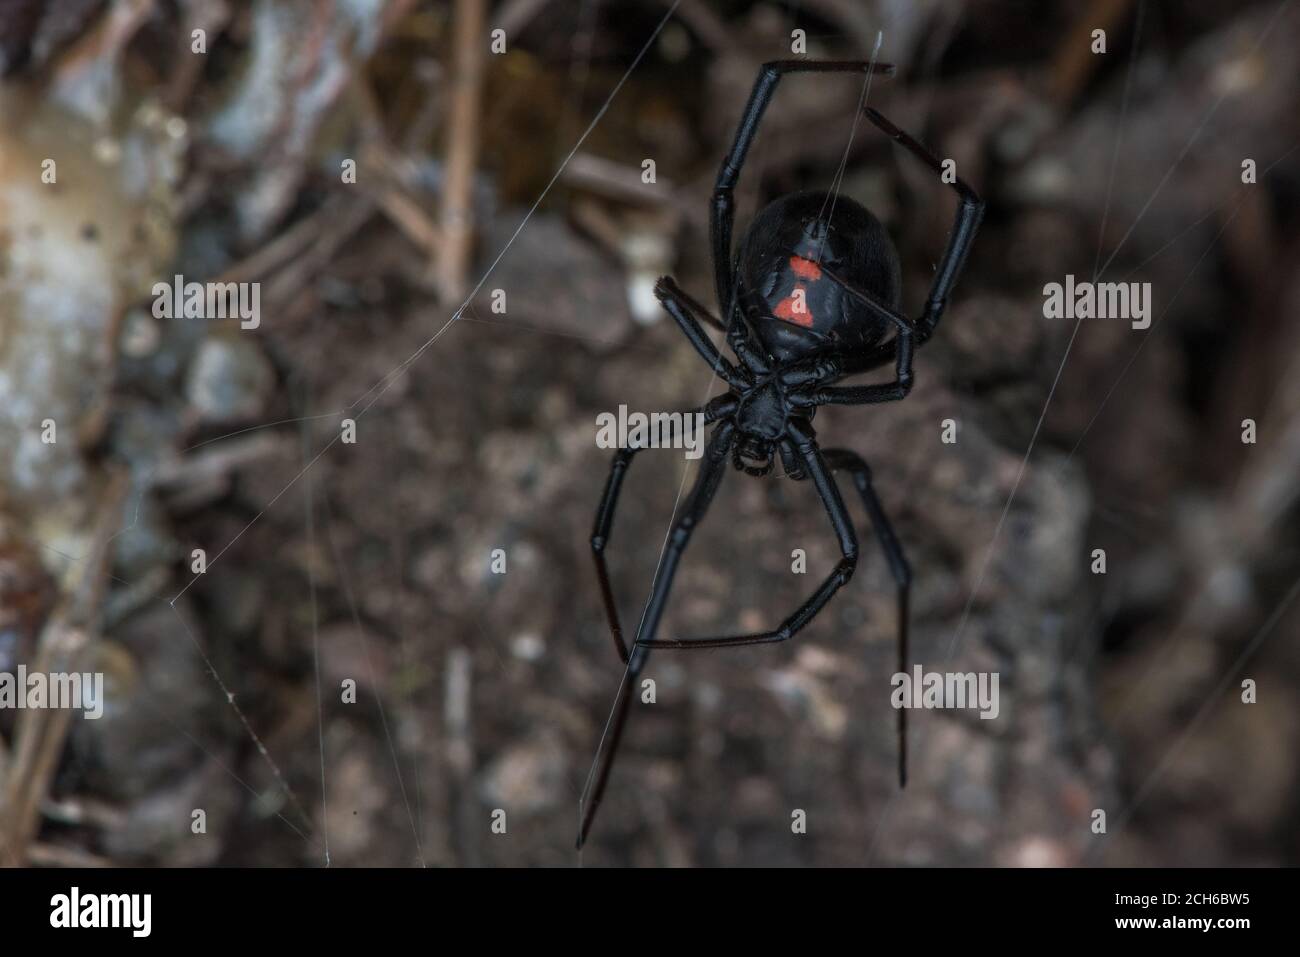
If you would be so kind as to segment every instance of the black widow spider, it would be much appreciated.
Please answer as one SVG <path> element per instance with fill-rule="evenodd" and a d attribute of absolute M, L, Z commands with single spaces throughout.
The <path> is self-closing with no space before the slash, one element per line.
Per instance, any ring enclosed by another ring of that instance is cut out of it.
<path fill-rule="evenodd" d="M 633 688 L 651 649 L 703 649 L 786 641 L 807 625 L 854 573 L 859 551 L 851 520 L 831 474 L 838 469 L 850 473 L 889 563 L 897 588 L 898 669 L 906 672 L 910 568 L 873 487 L 868 465 L 852 450 L 820 450 L 811 423 L 817 406 L 870 404 L 904 399 L 913 387 L 912 352 L 935 332 L 983 215 L 983 204 L 973 189 L 956 177 L 951 184 L 960 197 L 954 225 L 919 321 L 900 314 L 901 275 L 898 255 L 887 231 L 867 209 L 851 199 L 826 192 L 801 192 L 780 197 L 756 214 L 733 265 L 731 243 L 734 215 L 733 192 L 759 123 L 783 75 L 793 72 L 893 73 L 893 66 L 860 61 L 775 61 L 762 66 L 713 193 L 710 228 L 717 298 L 729 320 L 725 325 L 665 276 L 656 286 L 656 295 L 696 350 L 730 388 L 703 406 L 704 421 L 720 423 L 709 440 L 697 479 L 669 536 L 631 650 L 626 644 L 604 557 L 623 479 L 638 447 L 618 449 L 597 513 L 591 542 L 604 605 L 618 654 L 627 668 L 580 804 L 577 847 L 584 844 L 606 786 L 626 720 Z M 812 595 L 774 631 L 756 634 L 683 640 L 655 637 L 680 558 L 720 485 L 729 453 L 734 468 L 757 477 L 769 473 L 778 454 L 788 478 L 813 481 L 839 540 L 842 559 Z M 943 178 L 944 167 L 935 155 L 872 108 L 863 109 L 868 120 Z M 896 380 L 884 384 L 836 386 L 838 380 L 882 366 L 893 359 Z M 723 332 L 739 364 L 725 358 L 699 325 L 702 318 Z M 906 720 L 898 710 L 899 783 L 906 783 Z"/>

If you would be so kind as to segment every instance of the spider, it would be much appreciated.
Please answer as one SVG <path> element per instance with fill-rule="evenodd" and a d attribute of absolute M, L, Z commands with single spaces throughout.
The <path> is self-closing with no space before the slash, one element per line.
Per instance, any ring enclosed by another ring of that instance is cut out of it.
<path fill-rule="evenodd" d="M 865 206 L 835 193 L 808 191 L 781 196 L 756 214 L 733 261 L 734 192 L 748 151 L 782 76 L 795 73 L 893 74 L 893 66 L 869 61 L 795 61 L 767 62 L 759 72 L 732 145 L 721 166 L 712 197 L 710 231 L 717 300 L 728 320 L 725 325 L 665 276 L 656 286 L 656 296 L 691 344 L 729 389 L 700 408 L 706 423 L 715 423 L 695 482 L 660 557 L 651 592 L 630 649 L 625 640 L 605 558 L 621 486 L 638 446 L 618 449 L 597 511 L 591 543 L 606 615 L 625 673 L 579 805 L 578 849 L 585 843 L 608 780 L 628 713 L 631 690 L 652 649 L 710 649 L 787 641 L 808 625 L 855 573 L 859 543 L 832 473 L 842 470 L 852 477 L 896 582 L 898 669 L 906 672 L 910 567 L 873 486 L 870 469 L 859 455 L 846 449 L 821 450 L 811 423 L 818 405 L 868 405 L 904 399 L 913 387 L 913 350 L 934 334 L 983 216 L 983 202 L 969 185 L 954 176 L 950 184 L 959 197 L 954 225 L 919 320 L 906 317 L 900 310 L 901 276 L 899 257 L 887 231 Z M 688 639 L 655 636 L 678 566 L 692 534 L 707 513 L 729 463 L 743 473 L 760 477 L 770 472 L 778 455 L 788 478 L 812 481 L 838 538 L 842 558 L 813 594 L 774 630 L 755 634 Z M 870 107 L 863 112 L 874 125 L 945 180 L 943 164 L 932 152 Z M 883 366 L 893 360 L 895 381 L 882 384 L 835 386 L 839 380 Z M 899 786 L 906 784 L 906 718 L 898 710 Z M 721 331 L 738 362 L 725 358 L 700 325 L 701 319 Z"/>

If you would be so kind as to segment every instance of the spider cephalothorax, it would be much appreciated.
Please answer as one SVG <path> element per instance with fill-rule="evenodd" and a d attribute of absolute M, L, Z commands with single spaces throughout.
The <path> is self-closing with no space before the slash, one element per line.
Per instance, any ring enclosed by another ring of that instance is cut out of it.
<path fill-rule="evenodd" d="M 634 685 L 652 648 L 701 649 L 786 641 L 810 622 L 853 575 L 858 558 L 858 542 L 832 473 L 848 471 L 865 507 L 898 586 L 898 670 L 906 672 L 910 570 L 861 457 L 845 449 L 821 450 L 811 423 L 818 405 L 858 405 L 900 400 L 912 389 L 912 354 L 936 329 L 981 220 L 984 204 L 961 179 L 945 180 L 960 197 L 954 226 L 922 312 L 914 321 L 900 311 L 901 280 L 898 256 L 886 230 L 865 207 L 837 193 L 801 192 L 781 197 L 760 211 L 746 232 L 737 259 L 732 260 L 733 192 L 760 120 L 783 74 L 798 72 L 891 73 L 891 66 L 855 61 L 778 61 L 763 66 L 715 186 L 710 221 L 716 293 L 725 323 L 665 278 L 656 285 L 656 295 L 691 343 L 729 388 L 702 407 L 705 422 L 716 424 L 694 486 L 669 536 L 631 648 L 625 640 L 604 557 L 623 478 L 639 446 L 618 450 L 600 505 L 591 541 L 608 620 L 618 653 L 627 667 L 580 806 L 578 846 L 584 842 L 607 782 L 626 719 Z M 787 478 L 812 481 L 831 520 L 843 557 L 810 597 L 775 629 L 755 634 L 689 639 L 655 637 L 681 556 L 717 491 L 728 464 L 755 477 L 770 473 L 779 454 Z M 944 167 L 936 156 L 871 108 L 864 114 L 877 127 L 942 177 Z M 836 382 L 893 362 L 895 376 L 889 383 L 841 386 Z M 701 318 L 723 332 L 737 362 L 725 358 L 700 325 Z M 898 712 L 900 786 L 906 777 L 905 711 Z"/>

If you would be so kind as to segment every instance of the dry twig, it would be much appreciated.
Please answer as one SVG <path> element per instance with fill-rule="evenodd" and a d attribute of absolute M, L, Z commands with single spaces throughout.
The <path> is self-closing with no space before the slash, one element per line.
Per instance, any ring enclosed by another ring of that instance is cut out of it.
<path fill-rule="evenodd" d="M 130 482 L 124 472 L 111 478 L 97 509 L 91 549 L 76 567 L 65 586 L 62 600 L 42 631 L 32 672 L 47 674 L 81 672 L 80 666 L 97 633 L 107 577 L 111 542 L 120 529 L 123 503 Z M 20 866 L 27 858 L 27 847 L 37 833 L 40 807 L 47 794 L 62 753 L 73 712 L 65 708 L 22 709 L 16 722 L 11 759 L 5 776 L 0 783 L 0 866 Z"/>
<path fill-rule="evenodd" d="M 465 278 L 472 252 L 473 226 L 472 189 L 479 144 L 479 123 L 486 52 L 486 0 L 457 0 L 453 17 L 454 58 L 451 75 L 446 163 L 442 200 L 441 241 L 435 266 L 436 283 L 446 300 L 459 300 L 464 294 Z"/>

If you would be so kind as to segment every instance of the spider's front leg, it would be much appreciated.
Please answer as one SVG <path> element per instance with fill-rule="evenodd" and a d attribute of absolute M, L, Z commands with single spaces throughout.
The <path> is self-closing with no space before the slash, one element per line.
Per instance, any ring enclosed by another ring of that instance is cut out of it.
<path fill-rule="evenodd" d="M 654 634 L 665 607 L 678 565 L 692 533 L 702 520 L 716 493 L 726 469 L 727 456 L 732 442 L 733 426 L 725 421 L 715 432 L 707 447 L 700 471 L 681 516 L 674 525 L 659 561 L 650 596 L 637 629 L 637 637 L 630 654 L 624 654 L 621 636 L 618 643 L 627 665 L 579 803 L 579 826 L 577 846 L 582 847 L 603 796 L 624 729 L 635 682 L 649 655 L 649 643 L 642 640 L 643 636 Z M 607 535 L 609 522 L 604 519 L 607 510 L 611 521 L 617 486 L 613 472 L 609 483 L 614 488 L 612 497 L 609 491 L 598 515 L 597 530 L 599 534 L 603 523 Z M 597 557 L 612 623 L 617 627 L 617 615 L 603 570 L 603 558 Z"/>
<path fill-rule="evenodd" d="M 837 536 L 842 554 L 841 560 L 811 596 L 775 630 L 756 634 L 694 639 L 654 639 L 652 629 L 637 639 L 636 646 L 644 648 L 691 649 L 716 648 L 787 641 L 802 629 L 823 609 L 835 592 L 852 578 L 858 560 L 858 545 L 849 516 L 830 471 L 817 446 L 812 432 L 792 423 L 789 428 L 788 442 L 792 451 L 803 460 L 807 472 L 818 492 Z"/>
<path fill-rule="evenodd" d="M 600 502 L 597 508 L 593 531 L 590 543 L 607 618 L 616 649 L 621 661 L 628 663 L 629 651 L 626 643 L 605 557 L 605 551 L 609 543 L 623 481 L 635 455 L 645 449 L 645 445 L 630 445 L 616 451 Z M 712 423 L 731 414 L 735 409 L 737 401 L 728 394 L 723 394 L 710 401 L 702 410 L 697 409 L 682 414 L 683 425 L 687 416 L 693 416 L 703 411 L 705 424 Z M 674 427 L 671 438 L 676 444 L 678 428 Z"/>
<path fill-rule="evenodd" d="M 845 470 L 849 472 L 858 491 L 896 583 L 897 591 L 897 668 L 900 673 L 908 672 L 911 570 L 903 550 L 873 486 L 871 472 L 865 461 L 853 451 L 842 449 L 827 449 L 824 454 L 825 460 L 833 471 Z M 899 708 L 897 717 L 899 786 L 906 786 L 907 753 L 906 740 L 906 709 Z"/>

